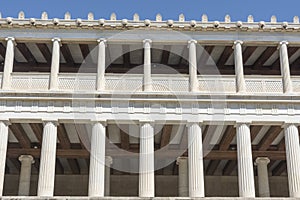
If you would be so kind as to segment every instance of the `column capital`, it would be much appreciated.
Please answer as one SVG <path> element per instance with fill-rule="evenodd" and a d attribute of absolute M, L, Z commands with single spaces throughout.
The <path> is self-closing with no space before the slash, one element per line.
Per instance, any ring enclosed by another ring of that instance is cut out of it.
<path fill-rule="evenodd" d="M 110 156 L 105 156 L 105 165 L 107 166 L 111 166 L 109 165 L 113 164 L 113 158 Z"/>
<path fill-rule="evenodd" d="M 238 40 L 234 41 L 234 43 L 233 47 L 234 49 L 237 44 L 243 45 L 243 41 L 241 40 Z"/>
<path fill-rule="evenodd" d="M 257 157 L 255 161 L 255 164 L 256 166 L 260 164 L 265 164 L 266 165 L 270 163 L 270 159 L 267 157 Z"/>
<path fill-rule="evenodd" d="M 56 126 L 60 125 L 59 124 L 58 120 L 53 120 L 46 119 L 42 120 L 42 122 L 44 126 L 48 123 L 51 123 L 55 125 Z"/>
<path fill-rule="evenodd" d="M 280 127 L 285 128 L 286 128 L 292 125 L 296 126 L 296 127 L 300 124 L 298 123 L 290 122 L 286 122 Z"/>
<path fill-rule="evenodd" d="M 6 120 L 7 119 L 2 120 L 4 119 L 0 120 L 0 122 L 4 123 L 7 127 L 8 126 L 12 124 L 11 123 L 8 119 Z"/>
<path fill-rule="evenodd" d="M 201 126 L 203 121 L 188 121 L 186 124 L 187 127 L 189 127 L 195 124 L 199 125 L 200 126 Z"/>
<path fill-rule="evenodd" d="M 176 159 L 176 164 L 178 165 L 182 162 L 188 162 L 188 157 L 181 157 L 183 156 L 179 157 Z"/>
<path fill-rule="evenodd" d="M 20 155 L 18 159 L 19 159 L 20 162 L 25 161 L 29 161 L 33 164 L 35 162 L 33 156 L 29 155 Z"/>
<path fill-rule="evenodd" d="M 197 44 L 197 40 L 192 39 L 188 41 L 188 48 L 189 48 L 191 44 Z"/>
<path fill-rule="evenodd" d="M 249 127 L 251 125 L 251 121 L 236 121 L 234 125 L 234 127 L 238 127 L 242 125 L 245 125 Z"/>
<path fill-rule="evenodd" d="M 150 39 L 144 39 L 143 42 L 143 46 L 145 49 L 146 45 L 150 45 L 151 48 L 152 40 Z"/>
<path fill-rule="evenodd" d="M 17 45 L 17 44 L 14 37 L 7 37 L 6 36 L 5 41 L 12 41 L 15 46 Z"/>
<path fill-rule="evenodd" d="M 281 41 L 279 44 L 278 48 L 279 48 L 283 45 L 288 45 L 290 43 L 287 41 Z"/>
<path fill-rule="evenodd" d="M 57 37 L 55 37 L 50 40 L 53 42 L 57 42 L 61 45 L 59 46 L 62 46 L 61 39 Z"/>
<path fill-rule="evenodd" d="M 101 123 L 103 126 L 107 126 L 107 121 L 105 120 L 91 120 L 91 124 L 93 125 L 97 123 Z"/>
<path fill-rule="evenodd" d="M 101 38 L 97 39 L 97 42 L 99 43 L 103 42 L 105 45 L 106 46 L 107 45 L 107 41 L 106 38 Z"/>

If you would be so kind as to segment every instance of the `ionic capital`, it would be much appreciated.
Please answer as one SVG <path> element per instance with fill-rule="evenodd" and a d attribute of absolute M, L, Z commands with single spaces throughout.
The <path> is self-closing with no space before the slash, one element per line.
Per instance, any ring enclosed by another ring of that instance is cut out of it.
<path fill-rule="evenodd" d="M 178 157 L 176 160 L 176 164 L 179 165 L 183 162 L 187 162 L 188 161 L 188 157 Z"/>
<path fill-rule="evenodd" d="M 152 40 L 150 39 L 144 39 L 143 42 L 143 47 L 145 48 L 146 47 L 150 48 L 152 43 Z"/>
<path fill-rule="evenodd" d="M 278 46 L 277 49 L 280 49 L 283 45 L 288 46 L 289 42 L 287 41 L 281 41 Z"/>
<path fill-rule="evenodd" d="M 31 162 L 33 164 L 35 162 L 33 156 L 29 155 L 20 155 L 18 159 L 19 159 L 20 162 L 27 161 Z"/>
<path fill-rule="evenodd" d="M 197 41 L 193 39 L 192 39 L 188 41 L 188 49 L 192 43 L 193 44 L 196 45 L 197 43 Z"/>
<path fill-rule="evenodd" d="M 103 44 L 104 43 L 106 47 L 107 45 L 107 40 L 104 38 L 100 38 L 98 39 L 97 40 L 97 41 L 100 45 L 102 43 Z"/>
<path fill-rule="evenodd" d="M 105 164 L 106 166 L 110 166 L 113 162 L 113 160 L 111 156 L 105 156 Z"/>
<path fill-rule="evenodd" d="M 270 159 L 267 157 L 257 157 L 255 161 L 255 165 L 257 166 L 263 164 L 264 165 L 268 165 L 270 163 Z"/>
<path fill-rule="evenodd" d="M 52 42 L 55 43 L 53 42 L 58 42 L 60 46 L 62 46 L 61 39 L 57 37 L 55 37 L 51 39 Z"/>
<path fill-rule="evenodd" d="M 235 40 L 237 41 L 234 41 L 233 50 L 236 46 L 237 45 L 240 44 L 238 45 L 243 45 L 243 41 L 239 40 Z"/>
<path fill-rule="evenodd" d="M 5 41 L 9 42 L 8 41 L 14 42 L 13 43 L 16 47 L 17 44 L 14 37 L 6 37 L 5 40 Z"/>

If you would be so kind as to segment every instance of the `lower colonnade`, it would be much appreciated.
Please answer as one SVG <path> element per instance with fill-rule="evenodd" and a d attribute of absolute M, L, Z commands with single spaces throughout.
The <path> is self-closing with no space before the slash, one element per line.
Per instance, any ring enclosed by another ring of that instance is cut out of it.
<path fill-rule="evenodd" d="M 251 142 L 251 123 L 236 122 L 235 126 L 236 130 L 237 157 L 238 175 L 238 192 L 240 197 L 270 197 L 270 192 L 268 170 L 268 164 L 270 161 L 269 157 L 259 156 L 253 161 Z M 204 158 L 202 135 L 203 132 L 202 123 L 198 122 L 189 122 L 185 125 L 187 132 L 188 140 L 188 153 L 178 157 L 176 162 L 178 166 L 178 195 L 181 197 L 205 197 L 205 189 Z M 113 162 L 113 156 L 106 155 L 106 147 L 107 143 L 106 138 L 106 121 L 96 121 L 92 123 L 89 173 L 88 184 L 88 197 L 99 197 L 110 196 L 110 166 Z M 155 131 L 154 129 L 155 121 L 140 121 L 139 126 L 139 166 L 138 197 L 154 197 L 156 193 L 155 178 L 155 154 L 154 143 Z M 57 145 L 57 131 L 58 121 L 44 121 L 40 159 L 40 164 L 37 189 L 37 196 L 42 197 L 54 197 L 55 172 Z M 300 157 L 299 134 L 297 125 L 292 123 L 287 123 L 283 125 L 285 142 L 289 195 L 291 197 L 300 197 Z M 28 196 L 30 191 L 31 171 L 31 167 L 35 160 L 33 155 L 21 155 L 19 158 L 21 165 L 21 169 L 19 179 L 19 189 L 18 194 L 21 196 Z M 0 121 L 0 133 L 1 137 L 0 144 L 0 192 L 3 194 L 5 172 L 5 163 L 7 151 L 9 130 L 9 121 Z M 255 181 L 254 166 L 257 166 L 258 192 L 255 191 Z"/>

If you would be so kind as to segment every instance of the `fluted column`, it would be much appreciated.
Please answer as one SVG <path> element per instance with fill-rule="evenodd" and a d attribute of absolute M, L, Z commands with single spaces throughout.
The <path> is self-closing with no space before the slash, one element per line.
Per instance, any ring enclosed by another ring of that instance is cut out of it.
<path fill-rule="evenodd" d="M 298 130 L 295 124 L 285 124 L 284 128 L 285 136 L 286 153 L 287 169 L 288 175 L 289 191 L 290 197 L 300 197 L 300 154 L 299 137 Z"/>
<path fill-rule="evenodd" d="M 50 80 L 49 89 L 53 90 L 57 90 L 58 88 L 58 77 L 60 61 L 60 50 L 61 42 L 60 38 L 54 38 L 52 39 L 53 45 L 52 54 L 51 69 Z"/>
<path fill-rule="evenodd" d="M 154 197 L 155 188 L 154 183 L 154 129 L 153 124 L 152 124 L 148 122 L 142 122 L 140 126 L 140 149 L 139 170 L 139 196 L 142 197 Z"/>
<path fill-rule="evenodd" d="M 34 160 L 32 156 L 30 155 L 22 155 L 19 158 L 20 163 L 21 161 L 21 169 L 20 173 L 19 184 L 18 195 L 21 196 L 29 196 L 30 192 L 30 188 L 31 172 L 31 167 L 34 162 Z"/>
<path fill-rule="evenodd" d="M 98 40 L 97 40 L 99 44 L 98 45 L 98 57 L 97 70 L 97 74 L 96 89 L 99 90 L 104 90 L 105 88 L 105 60 L 106 54 L 105 56 L 106 46 L 106 40 L 102 38 Z"/>
<path fill-rule="evenodd" d="M 112 157 L 110 156 L 106 156 L 105 159 L 105 166 L 106 164 L 105 169 L 105 196 L 110 196 L 110 167 L 113 162 Z"/>
<path fill-rule="evenodd" d="M 143 79 L 144 91 L 152 91 L 152 86 L 151 69 L 151 46 L 152 40 L 148 39 L 144 39 L 146 40 L 143 40 L 144 50 L 144 77 Z"/>
<path fill-rule="evenodd" d="M 38 186 L 38 190 L 37 195 L 40 196 L 45 196 L 49 197 L 53 196 L 54 192 L 55 167 L 56 161 L 56 155 L 57 133 L 57 125 L 58 125 L 56 121 L 48 121 L 44 123 L 41 152 L 40 165 L 39 175 Z"/>
<path fill-rule="evenodd" d="M 193 92 L 197 91 L 198 90 L 198 86 L 197 73 L 197 62 L 196 47 L 197 41 L 195 40 L 191 40 L 188 42 L 189 54 L 189 81 L 190 91 Z"/>
<path fill-rule="evenodd" d="M 8 121 L 0 121 L 0 157 L 0 197 L 1 197 L 3 193 L 4 179 L 5 171 L 6 155 L 7 151 L 8 137 L 8 125 L 9 125 Z"/>
<path fill-rule="evenodd" d="M 105 147 L 106 131 L 105 126 L 106 126 L 105 122 L 95 122 L 92 127 L 91 145 L 90 160 L 89 184 L 89 190 L 88 192 L 89 196 L 94 197 L 102 197 L 104 196 L 105 178 Z"/>
<path fill-rule="evenodd" d="M 243 42 L 239 40 L 238 40 L 234 42 L 234 47 L 233 45 L 234 51 L 234 56 L 235 66 L 236 84 L 236 92 L 240 92 L 241 93 L 246 92 L 246 86 L 244 76 L 243 63 L 242 46 Z"/>
<path fill-rule="evenodd" d="M 178 157 L 177 160 L 176 164 L 178 165 L 178 191 L 179 197 L 188 197 L 188 158 L 186 157 Z"/>
<path fill-rule="evenodd" d="M 239 192 L 239 196 L 242 197 L 255 197 L 254 175 L 253 168 L 253 163 L 252 154 L 251 143 L 250 128 L 248 124 L 240 123 L 238 123 L 236 127 L 237 133 L 236 138 L 237 136 L 237 152 L 238 170 Z"/>
<path fill-rule="evenodd" d="M 281 43 L 280 41 L 279 48 L 280 60 L 281 72 L 283 84 L 283 92 L 285 93 L 289 93 L 293 92 L 293 88 L 292 83 L 290 76 L 290 70 L 288 52 L 287 48 L 288 42 L 286 41 L 282 41 Z"/>
<path fill-rule="evenodd" d="M 15 39 L 12 37 L 8 37 L 5 39 L 7 42 L 6 53 L 5 55 L 4 68 L 2 80 L 2 89 L 10 89 L 11 85 L 11 73 L 13 72 L 14 54 L 14 50 L 15 44 L 16 46 Z"/>
<path fill-rule="evenodd" d="M 259 193 L 259 197 L 270 197 L 269 179 L 268 174 L 268 167 L 267 167 L 270 162 L 270 159 L 266 157 L 258 157 L 257 159 L 256 157 L 255 165 L 257 166 L 258 178 Z"/>
<path fill-rule="evenodd" d="M 202 131 L 199 123 L 189 123 L 188 126 L 188 148 L 189 146 L 188 152 L 189 182 L 189 196 L 192 197 L 204 197 L 205 195 L 204 182 L 203 159 L 202 137 Z"/>

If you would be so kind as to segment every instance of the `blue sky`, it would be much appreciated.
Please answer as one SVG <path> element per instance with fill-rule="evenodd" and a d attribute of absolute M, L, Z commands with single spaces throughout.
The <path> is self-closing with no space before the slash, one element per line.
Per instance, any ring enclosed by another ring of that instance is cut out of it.
<path fill-rule="evenodd" d="M 0 0 L 0 12 L 2 13 L 2 17 L 17 17 L 18 12 L 22 10 L 25 12 L 26 17 L 31 17 L 40 18 L 40 16 L 43 11 L 47 11 L 49 18 L 55 18 L 53 17 L 63 18 L 65 12 L 68 11 L 72 14 L 72 18 L 86 18 L 88 12 L 93 12 L 96 18 L 108 18 L 112 12 L 116 13 L 118 19 L 126 18 L 131 19 L 134 13 L 138 13 L 141 19 L 154 19 L 156 14 L 157 13 L 161 13 L 164 19 L 177 19 L 179 14 L 184 13 L 187 20 L 193 19 L 197 20 L 201 19 L 202 14 L 206 13 L 211 21 L 216 20 L 223 21 L 225 14 L 230 14 L 232 21 L 243 20 L 241 21 L 246 21 L 248 15 L 253 14 L 255 21 L 261 21 L 259 20 L 269 21 L 271 16 L 275 14 L 277 17 L 278 21 L 292 21 L 293 16 L 298 15 L 300 16 L 300 0 L 80 0 L 7 0 Z"/>

